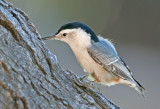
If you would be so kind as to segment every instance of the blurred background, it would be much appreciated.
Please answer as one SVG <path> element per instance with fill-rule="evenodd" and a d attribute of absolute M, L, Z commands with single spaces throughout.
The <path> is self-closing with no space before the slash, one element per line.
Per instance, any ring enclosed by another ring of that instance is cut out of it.
<path fill-rule="evenodd" d="M 124 85 L 118 85 L 110 87 L 99 85 L 98 86 L 103 94 L 107 98 L 111 100 L 124 109 L 155 109 L 159 107 L 160 99 L 160 73 L 158 69 L 160 66 L 160 4 L 160 0 L 95 0 L 97 1 L 89 0 L 81 0 L 77 1 L 73 0 L 64 1 L 56 0 L 6 0 L 12 3 L 16 7 L 21 9 L 27 13 L 30 19 L 30 21 L 34 23 L 42 37 L 53 34 L 58 30 L 60 26 L 66 23 L 74 21 L 79 21 L 84 23 L 90 26 L 94 30 L 96 34 L 113 40 L 118 52 L 123 59 L 128 64 L 131 69 L 136 80 L 140 82 L 146 89 L 145 98 L 140 95 L 134 90 Z M 62 42 L 58 41 L 45 41 L 46 45 L 53 53 L 57 55 L 60 65 L 65 69 L 70 69 L 79 76 L 86 74 L 76 60 L 76 59 L 68 45 Z"/>

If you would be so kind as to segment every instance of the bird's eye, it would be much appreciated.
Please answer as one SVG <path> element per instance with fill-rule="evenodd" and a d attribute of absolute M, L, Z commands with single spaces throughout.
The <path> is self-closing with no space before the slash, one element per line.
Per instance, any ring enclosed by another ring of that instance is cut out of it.
<path fill-rule="evenodd" d="M 63 33 L 63 36 L 66 36 L 67 34 L 68 33 Z"/>

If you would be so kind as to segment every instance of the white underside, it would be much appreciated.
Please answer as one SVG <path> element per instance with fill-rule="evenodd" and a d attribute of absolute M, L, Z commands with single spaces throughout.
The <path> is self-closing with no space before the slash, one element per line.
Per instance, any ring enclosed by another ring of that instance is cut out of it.
<path fill-rule="evenodd" d="M 94 61 L 90 56 L 87 51 L 87 49 L 85 50 L 79 50 L 78 48 L 78 50 L 74 48 L 72 48 L 73 51 L 76 57 L 80 64 L 84 69 L 84 71 L 88 72 L 90 76 L 87 78 L 92 81 L 93 81 L 96 79 L 92 77 L 91 74 L 94 73 L 101 82 L 101 84 L 105 85 L 110 86 L 117 84 L 121 84 L 120 83 L 129 85 L 129 84 L 134 87 L 137 85 L 133 83 L 132 82 L 121 79 L 120 80 L 119 82 L 113 81 L 112 80 L 118 77 L 114 77 L 116 76 L 114 75 L 110 72 L 106 71 L 103 67 Z"/>
<path fill-rule="evenodd" d="M 77 59 L 81 65 L 85 70 L 85 71 L 89 73 L 89 79 L 93 81 L 95 79 L 99 80 L 101 84 L 103 84 L 109 86 L 122 83 L 123 84 L 129 85 L 129 86 L 134 88 L 138 91 L 140 92 L 140 90 L 135 86 L 137 85 L 135 81 L 130 81 L 124 80 L 119 77 L 115 75 L 110 72 L 106 71 L 102 66 L 95 62 L 92 58 L 88 53 L 87 48 L 91 46 L 91 39 L 90 34 L 86 33 L 85 31 L 80 28 L 76 29 L 68 29 L 61 31 L 57 37 L 61 37 L 59 40 L 63 41 L 69 44 Z M 115 49 L 113 45 L 109 40 L 98 37 L 99 39 L 108 42 L 106 43 L 110 43 L 110 47 L 111 45 L 113 49 Z M 70 36 L 66 37 L 62 37 L 61 36 L 62 33 L 66 33 Z M 130 72 L 126 71 L 126 73 L 130 78 Z M 93 72 L 96 76 L 96 78 L 93 78 L 92 76 Z M 117 61 L 116 59 L 115 61 Z M 110 64 L 112 64 L 111 62 Z M 117 79 L 119 80 L 116 80 Z"/>
<path fill-rule="evenodd" d="M 85 50 L 79 50 L 72 48 L 75 55 L 80 64 L 84 69 L 84 70 L 90 74 L 91 75 L 92 73 L 96 73 L 95 74 L 99 80 L 100 80 L 102 84 L 104 84 L 108 86 L 118 84 L 115 82 L 109 82 L 114 78 L 115 78 L 113 74 L 109 72 L 108 72 L 100 65 L 93 60 L 90 56 L 87 51 L 87 49 Z M 88 80 L 89 78 L 92 82 L 94 79 L 94 78 L 90 76 L 89 76 Z"/>

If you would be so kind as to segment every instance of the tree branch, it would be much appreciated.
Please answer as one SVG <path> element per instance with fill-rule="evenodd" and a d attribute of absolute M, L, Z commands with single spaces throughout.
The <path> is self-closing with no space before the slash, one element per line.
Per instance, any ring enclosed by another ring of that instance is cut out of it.
<path fill-rule="evenodd" d="M 10 4 L 4 1 L 5 0 L 0 0 L 0 109 L 36 109 L 40 108 L 49 109 L 53 108 L 62 109 L 68 108 L 71 109 L 93 109 L 97 108 L 108 109 L 121 109 L 113 103 L 108 100 L 102 95 L 98 93 L 93 89 L 85 85 L 71 72 L 63 71 L 59 65 L 57 61 L 56 57 L 51 51 L 47 49 L 43 42 L 38 39 L 39 35 L 34 25 L 28 21 L 29 19 L 26 14 L 22 11 L 14 7 Z"/>

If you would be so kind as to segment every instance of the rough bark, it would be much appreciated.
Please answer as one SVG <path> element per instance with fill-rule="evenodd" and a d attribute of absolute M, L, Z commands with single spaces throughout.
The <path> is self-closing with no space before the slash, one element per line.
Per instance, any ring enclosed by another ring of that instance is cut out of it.
<path fill-rule="evenodd" d="M 53 108 L 58 109 L 67 109 L 65 108 L 74 109 L 101 109 L 99 108 L 108 109 L 120 109 L 115 104 L 108 100 L 102 95 L 91 88 L 87 86 L 82 82 L 71 72 L 64 71 L 58 64 L 56 57 L 51 51 L 47 49 L 43 42 L 38 39 L 39 35 L 34 25 L 30 22 L 26 14 L 22 11 L 14 7 L 10 4 L 4 1 L 5 0 L 0 0 L 0 109 L 39 109 L 43 108 L 44 109 L 49 109 Z"/>

